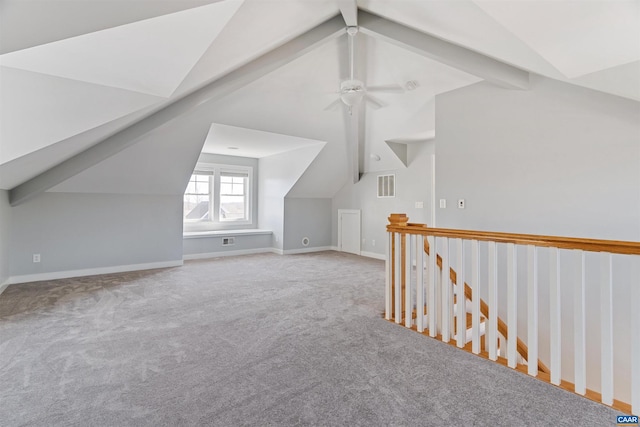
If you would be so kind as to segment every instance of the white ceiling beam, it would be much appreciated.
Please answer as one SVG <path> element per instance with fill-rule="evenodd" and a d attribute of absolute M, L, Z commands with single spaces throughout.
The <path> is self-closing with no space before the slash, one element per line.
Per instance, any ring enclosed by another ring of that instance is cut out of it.
<path fill-rule="evenodd" d="M 95 145 L 10 190 L 9 196 L 12 207 L 18 205 L 53 187 L 131 146 L 149 133 L 179 116 L 190 112 L 208 103 L 219 99 L 296 59 L 332 39 L 344 34 L 344 23 L 339 15 L 321 24 L 250 62 L 240 66 L 205 86 L 178 99 L 145 117 L 122 130 L 104 139 Z"/>
<path fill-rule="evenodd" d="M 360 11 L 359 18 L 360 32 L 372 36 L 411 51 L 479 77 L 505 88 L 514 89 L 529 89 L 529 73 L 525 71 L 455 44 L 446 41 L 367 12 Z"/>
<path fill-rule="evenodd" d="M 364 171 L 363 159 L 364 153 L 364 100 L 348 109 L 344 108 L 345 114 L 345 118 L 347 125 L 347 150 L 348 168 L 353 184 L 358 183 Z"/>
<path fill-rule="evenodd" d="M 356 0 L 337 0 L 339 8 L 346 25 L 354 27 L 358 26 L 358 10 Z"/>

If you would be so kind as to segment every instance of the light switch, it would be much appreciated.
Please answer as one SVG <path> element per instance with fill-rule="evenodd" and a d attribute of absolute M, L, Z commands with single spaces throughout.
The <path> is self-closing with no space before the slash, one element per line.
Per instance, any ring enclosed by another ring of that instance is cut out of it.
<path fill-rule="evenodd" d="M 458 208 L 463 209 L 465 208 L 465 200 L 463 199 L 459 199 L 458 202 Z"/>
<path fill-rule="evenodd" d="M 440 199 L 439 202 L 439 207 L 443 209 L 446 208 L 446 199 Z"/>

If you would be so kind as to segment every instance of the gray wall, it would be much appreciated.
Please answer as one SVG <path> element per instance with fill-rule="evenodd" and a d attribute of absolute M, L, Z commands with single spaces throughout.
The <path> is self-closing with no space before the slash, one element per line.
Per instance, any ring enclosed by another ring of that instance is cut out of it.
<path fill-rule="evenodd" d="M 259 159 L 259 181 L 260 189 L 258 197 L 258 224 L 259 228 L 273 231 L 273 247 L 279 250 L 283 250 L 284 240 L 284 215 L 285 197 L 316 157 L 325 143 L 304 145 L 300 148 L 265 157 Z"/>
<path fill-rule="evenodd" d="M 11 247 L 11 276 L 25 275 L 87 269 L 182 260 L 182 233 L 181 196 L 92 194 L 72 193 L 44 193 L 31 201 L 13 208 Z M 41 262 L 36 264 L 31 261 L 34 253 L 41 253 Z"/>
<path fill-rule="evenodd" d="M 337 213 L 338 209 L 361 209 L 361 236 L 364 242 L 361 247 L 361 251 L 384 255 L 386 251 L 386 226 L 388 222 L 387 218 L 390 213 L 406 213 L 412 223 L 430 223 L 431 201 L 431 182 L 432 178 L 431 157 L 434 152 L 433 142 L 424 142 L 409 145 L 409 156 L 412 160 L 407 168 L 388 171 L 365 173 L 357 184 L 348 183 L 337 193 L 332 202 L 332 246 L 338 246 L 338 224 Z M 396 198 L 377 198 L 377 175 L 395 174 L 396 184 Z M 423 209 L 415 209 L 415 202 L 423 202 Z M 388 155 L 392 155 L 390 149 Z"/>
<path fill-rule="evenodd" d="M 9 204 L 8 191 L 4 190 L 0 190 L 0 287 L 6 282 L 10 275 L 10 242 L 11 220 L 11 208 Z"/>
<path fill-rule="evenodd" d="M 331 232 L 332 228 L 331 219 L 331 212 L 332 200 L 327 198 L 285 198 L 284 215 L 284 251 L 309 248 L 326 247 L 331 246 Z M 308 237 L 310 241 L 309 245 L 305 247 L 302 243 L 303 237 Z"/>
<path fill-rule="evenodd" d="M 442 95 L 437 98 L 436 168 L 437 198 L 447 198 L 448 207 L 437 211 L 437 226 L 445 227 L 628 240 L 640 240 L 640 103 L 543 78 L 534 78 L 530 91 L 516 91 L 500 89 L 486 83 L 478 84 Z M 456 209 L 455 200 L 466 199 L 466 209 Z"/>
<path fill-rule="evenodd" d="M 185 258 L 191 255 L 206 255 L 215 253 L 217 254 L 226 252 L 245 251 L 249 252 L 258 249 L 270 249 L 272 246 L 272 234 L 249 235 L 235 234 L 231 231 L 223 237 L 233 236 L 235 240 L 234 245 L 222 246 L 222 236 L 211 236 L 185 237 L 183 244 L 183 251 Z"/>

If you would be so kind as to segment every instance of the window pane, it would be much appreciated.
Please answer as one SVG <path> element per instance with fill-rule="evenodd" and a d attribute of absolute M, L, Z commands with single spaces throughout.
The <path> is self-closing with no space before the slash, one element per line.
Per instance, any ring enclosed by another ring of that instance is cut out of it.
<path fill-rule="evenodd" d="M 212 175 L 206 174 L 193 174 L 190 179 L 185 192 L 183 206 L 183 217 L 185 220 L 198 221 L 207 221 L 211 220 L 210 209 L 210 180 L 212 179 Z"/>
<path fill-rule="evenodd" d="M 220 200 L 220 221 L 238 220 L 242 220 L 247 219 L 245 197 L 243 196 L 237 196 L 221 195 Z"/>
<path fill-rule="evenodd" d="M 207 180 L 205 181 L 200 181 L 196 183 L 196 193 L 200 194 L 204 194 L 208 195 L 209 191 L 209 181 Z"/>
<path fill-rule="evenodd" d="M 186 195 L 184 201 L 184 219 L 191 220 L 209 220 L 209 196 Z"/>
<path fill-rule="evenodd" d="M 220 191 L 221 195 L 230 194 L 232 194 L 232 184 L 228 183 L 221 183 L 220 187 Z"/>

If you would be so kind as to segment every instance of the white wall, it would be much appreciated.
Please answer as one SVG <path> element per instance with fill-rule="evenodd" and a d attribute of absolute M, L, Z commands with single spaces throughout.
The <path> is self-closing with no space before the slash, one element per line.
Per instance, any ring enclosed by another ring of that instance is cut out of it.
<path fill-rule="evenodd" d="M 331 204 L 332 200 L 327 198 L 285 198 L 284 217 L 284 251 L 304 250 L 308 248 L 325 248 L 331 246 Z M 308 237 L 309 241 L 308 246 L 304 246 L 301 241 L 304 237 Z"/>
<path fill-rule="evenodd" d="M 640 103 L 542 78 L 534 78 L 530 91 L 515 91 L 500 89 L 488 84 L 479 84 L 438 96 L 437 103 L 436 165 L 437 198 L 447 198 L 448 208 L 437 212 L 438 226 L 445 227 L 627 240 L 640 240 Z M 461 198 L 466 199 L 466 209 L 454 208 L 455 201 Z"/>
<path fill-rule="evenodd" d="M 436 199 L 447 199 L 447 209 L 437 209 L 437 225 L 441 227 L 640 241 L 640 103 L 543 78 L 534 77 L 529 91 L 506 90 L 482 83 L 438 96 L 436 118 Z M 630 365 L 630 312 L 635 308 L 629 299 L 631 287 L 637 285 L 637 271 L 627 257 L 614 257 L 614 331 L 616 398 L 629 401 L 629 378 L 623 374 Z M 587 387 L 599 391 L 600 333 L 598 312 L 600 300 L 599 261 L 594 254 L 587 254 L 586 306 L 587 310 Z M 575 253 L 566 250 L 561 254 L 562 276 L 562 370 L 564 379 L 573 380 L 573 289 L 580 267 Z M 540 320 L 540 358 L 548 365 L 549 307 L 548 254 L 542 248 L 539 252 Z M 526 251 L 519 249 L 519 337 L 527 343 L 526 318 Z M 499 315 L 506 319 L 505 249 L 500 247 L 499 287 L 501 294 Z M 462 197 L 466 202 L 466 209 L 458 209 L 454 203 Z M 482 270 L 480 286 L 486 286 L 486 270 Z"/>
<path fill-rule="evenodd" d="M 36 278 L 78 270 L 116 268 L 143 264 L 147 265 L 180 264 L 182 259 L 182 196 L 89 194 L 73 193 L 45 193 L 30 201 L 12 208 L 11 262 L 11 282 L 19 280 L 21 276 L 41 275 Z M 31 256 L 35 253 L 41 254 L 41 263 L 33 263 Z"/>
<path fill-rule="evenodd" d="M 0 292 L 2 292 L 2 287 L 10 276 L 10 243 L 11 221 L 11 208 L 9 204 L 8 191 L 0 190 Z"/>
<path fill-rule="evenodd" d="M 338 246 L 337 225 L 337 209 L 360 209 L 362 213 L 362 224 L 361 235 L 364 242 L 361 247 L 361 251 L 384 255 L 386 250 L 386 226 L 388 222 L 387 218 L 390 213 L 406 213 L 412 223 L 430 223 L 432 170 L 431 163 L 431 157 L 434 151 L 434 146 L 432 142 L 409 144 L 409 156 L 412 160 L 407 168 L 371 173 L 365 173 L 357 184 L 348 183 L 337 193 L 332 202 L 332 246 Z M 396 186 L 396 198 L 377 198 L 377 175 L 395 174 Z M 415 209 L 415 202 L 423 202 L 423 209 Z M 389 148 L 386 156 L 394 155 Z"/>

